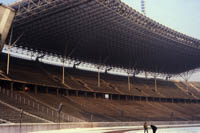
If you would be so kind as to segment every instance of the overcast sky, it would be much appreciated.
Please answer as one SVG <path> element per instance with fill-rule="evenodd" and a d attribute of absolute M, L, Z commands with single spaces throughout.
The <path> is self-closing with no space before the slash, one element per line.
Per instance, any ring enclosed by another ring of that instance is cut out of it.
<path fill-rule="evenodd" d="M 200 39 L 200 0 L 145 0 L 146 14 L 149 17 L 164 25 L 176 30 L 187 35 Z M 141 0 L 120 0 L 126 3 L 130 6 L 139 11 L 141 11 Z M 195 80 L 200 81 L 200 73 L 197 73 L 192 76 L 191 80 Z M 0 0 L 1 3 L 8 4 L 15 1 L 16 0 Z"/>

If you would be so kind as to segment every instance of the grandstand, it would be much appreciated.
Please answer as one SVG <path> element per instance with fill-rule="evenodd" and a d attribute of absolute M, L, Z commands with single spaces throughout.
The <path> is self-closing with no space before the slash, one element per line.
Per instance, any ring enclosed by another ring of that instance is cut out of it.
<path fill-rule="evenodd" d="M 154 90 L 154 79 L 146 79 L 131 77 L 131 89 L 127 89 L 127 78 L 123 76 L 119 76 L 107 74 L 101 74 L 101 87 L 98 87 L 97 76 L 96 72 L 85 71 L 72 68 L 66 68 L 65 83 L 62 85 L 62 68 L 57 66 L 49 65 L 35 61 L 29 61 L 13 57 L 11 59 L 12 61 L 10 65 L 10 74 L 5 76 L 4 72 L 6 67 L 6 56 L 2 54 L 1 59 L 2 62 L 0 67 L 2 71 L 1 76 L 1 101 L 10 107 L 14 106 L 16 110 L 22 109 L 32 116 L 31 122 L 58 122 L 57 106 L 62 102 L 64 106 L 62 113 L 62 122 L 75 121 L 91 121 L 95 122 L 106 121 L 114 122 L 125 121 L 138 121 L 151 120 L 160 121 L 183 120 L 199 120 L 200 115 L 197 109 L 200 107 L 200 97 L 197 92 L 199 83 L 194 84 L 190 86 L 189 93 L 184 86 L 184 82 L 180 82 L 161 80 L 157 80 L 157 91 Z M 10 119 L 4 119 L 11 122 L 16 122 L 15 118 L 12 121 L 12 112 Z M 25 87 L 29 87 L 29 91 L 25 91 Z M 175 114 L 171 119 L 171 113 Z"/>
<path fill-rule="evenodd" d="M 157 79 L 157 75 L 159 74 L 169 77 L 198 68 L 200 64 L 198 62 L 200 55 L 200 41 L 175 31 L 158 23 L 134 10 L 123 3 L 119 0 L 68 0 L 64 1 L 60 0 L 23 0 L 10 5 L 16 12 L 15 18 L 13 22 L 13 30 L 9 33 L 13 40 L 18 40 L 19 35 L 21 37 L 14 47 L 13 51 L 18 54 L 28 53 L 34 53 L 36 59 L 27 60 L 8 55 L 4 53 L 0 53 L 0 111 L 0 123 L 49 123 L 72 122 L 122 122 L 145 121 L 187 121 L 200 120 L 200 113 L 198 110 L 200 107 L 200 83 Z M 42 61 L 43 56 L 52 56 L 58 58 L 64 66 L 59 66 L 52 64 L 47 64 Z M 85 63 L 93 64 L 97 68 L 98 72 L 78 69 L 76 66 Z M 106 72 L 116 67 L 127 72 L 129 76 L 113 75 Z M 150 72 L 154 78 L 139 78 L 136 74 Z M 65 67 L 65 60 L 73 60 L 73 67 Z M 59 105 L 64 105 L 60 113 L 58 109 Z M 105 73 L 99 71 L 101 67 L 105 68 Z M 11 44 L 11 40 L 7 39 L 7 43 Z M 10 52 L 10 46 L 6 49 Z"/>

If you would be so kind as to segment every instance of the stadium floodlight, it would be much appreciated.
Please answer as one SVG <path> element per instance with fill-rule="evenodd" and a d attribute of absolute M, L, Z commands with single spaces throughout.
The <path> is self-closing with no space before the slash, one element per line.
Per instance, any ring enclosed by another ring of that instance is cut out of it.
<path fill-rule="evenodd" d="M 141 0 L 141 10 L 144 15 L 146 15 L 145 8 L 145 0 Z"/>

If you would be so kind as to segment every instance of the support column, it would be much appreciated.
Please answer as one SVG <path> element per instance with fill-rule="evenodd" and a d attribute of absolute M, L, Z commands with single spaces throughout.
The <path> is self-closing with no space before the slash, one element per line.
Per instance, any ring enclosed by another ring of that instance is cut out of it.
<path fill-rule="evenodd" d="M 62 73 L 62 82 L 64 85 L 65 81 L 65 68 L 64 63 L 65 63 L 63 58 L 63 62 Z"/>
<path fill-rule="evenodd" d="M 46 93 L 48 94 L 48 86 L 46 89 Z"/>
<path fill-rule="evenodd" d="M 36 84 L 34 87 L 34 92 L 36 96 L 38 92 L 38 86 Z"/>
<path fill-rule="evenodd" d="M 12 93 L 14 89 L 14 83 L 12 82 L 10 82 L 10 89 Z"/>
<path fill-rule="evenodd" d="M 145 78 L 149 77 L 148 76 L 147 72 L 145 70 Z"/>
<path fill-rule="evenodd" d="M 110 100 L 112 100 L 112 94 L 108 95 L 110 96 Z"/>
<path fill-rule="evenodd" d="M 58 97 L 59 93 L 59 89 L 56 89 L 56 94 Z"/>
<path fill-rule="evenodd" d="M 7 76 L 9 74 L 10 62 L 10 49 L 11 47 L 9 43 L 8 47 L 8 51 L 7 62 L 7 72 L 6 70 L 7 74 L 6 72 Z"/>
<path fill-rule="evenodd" d="M 66 96 L 69 96 L 69 93 L 67 89 L 66 90 Z"/>
<path fill-rule="evenodd" d="M 76 94 L 74 95 L 78 96 L 78 91 L 75 91 Z"/>
<path fill-rule="evenodd" d="M 157 80 L 156 76 L 154 77 L 155 83 L 155 91 L 157 91 Z"/>
<path fill-rule="evenodd" d="M 140 96 L 139 99 L 140 103 L 142 100 L 142 98 Z"/>
<path fill-rule="evenodd" d="M 131 90 L 130 77 L 128 72 L 128 86 L 129 92 Z"/>
<path fill-rule="evenodd" d="M 118 95 L 118 100 L 120 100 L 120 95 Z"/>
<path fill-rule="evenodd" d="M 86 91 L 85 93 L 84 91 L 84 96 L 87 97 L 88 96 Z"/>
<path fill-rule="evenodd" d="M 94 93 L 94 97 L 96 100 L 96 93 Z"/>
<path fill-rule="evenodd" d="M 100 72 L 98 68 L 98 88 L 100 88 Z"/>
<path fill-rule="evenodd" d="M 147 96 L 146 98 L 146 102 L 149 102 L 149 100 Z"/>

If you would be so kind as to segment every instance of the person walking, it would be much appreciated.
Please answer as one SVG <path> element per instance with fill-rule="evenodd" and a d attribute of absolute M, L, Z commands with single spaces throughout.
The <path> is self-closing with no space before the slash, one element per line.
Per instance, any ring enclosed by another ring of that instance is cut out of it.
<path fill-rule="evenodd" d="M 144 133 L 146 133 L 147 132 L 148 133 L 148 127 L 147 122 L 145 122 L 144 125 Z"/>
<path fill-rule="evenodd" d="M 156 133 L 157 129 L 158 128 L 154 125 L 151 125 L 151 127 L 153 131 L 153 133 Z"/>

